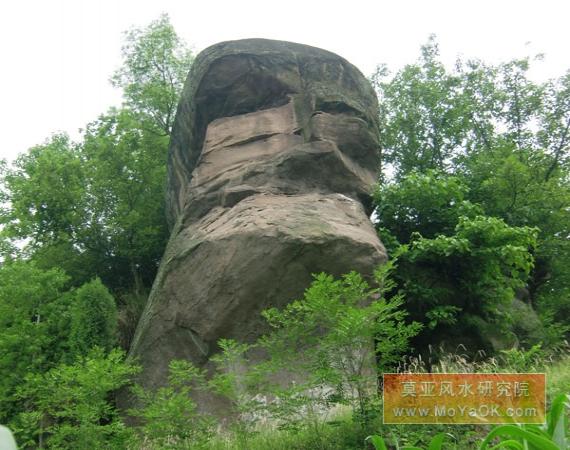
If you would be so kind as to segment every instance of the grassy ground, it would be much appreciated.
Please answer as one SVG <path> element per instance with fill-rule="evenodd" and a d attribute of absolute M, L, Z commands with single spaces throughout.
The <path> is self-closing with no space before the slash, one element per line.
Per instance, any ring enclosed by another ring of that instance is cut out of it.
<path fill-rule="evenodd" d="M 395 448 L 396 442 L 400 446 L 410 445 L 421 446 L 426 446 L 434 435 L 441 432 L 449 433 L 454 437 L 449 439 L 449 445 L 445 448 L 461 450 L 474 449 L 481 440 L 489 431 L 491 427 L 477 426 L 413 425 L 387 426 L 377 423 L 365 430 L 347 418 L 331 424 L 323 424 L 317 432 L 314 428 L 309 427 L 298 430 L 265 430 L 245 435 L 232 435 L 225 438 L 220 437 L 211 442 L 205 449 L 210 450 L 368 450 L 372 448 L 365 440 L 370 434 L 378 434 L 384 437 L 387 443 Z"/>
<path fill-rule="evenodd" d="M 294 430 L 264 429 L 256 432 L 240 433 L 232 433 L 216 438 L 207 446 L 205 450 L 368 450 L 372 448 L 365 440 L 371 433 L 383 436 L 387 443 L 395 448 L 407 445 L 425 447 L 434 435 L 441 432 L 452 434 L 445 448 L 461 450 L 476 449 L 484 436 L 490 431 L 491 426 L 464 425 L 460 426 L 440 425 L 382 425 L 380 417 L 371 423 L 366 429 L 353 422 L 349 415 L 344 415 L 331 422 L 310 426 L 306 425 Z M 547 392 L 549 400 L 562 393 L 568 393 L 570 389 L 570 355 L 551 364 L 545 363 L 541 367 L 529 367 L 529 371 L 545 371 L 547 375 Z M 472 363 L 466 363 L 460 356 L 457 355 L 443 362 L 445 371 L 452 372 L 494 371 L 491 363 L 487 362 L 486 370 L 480 366 L 474 367 Z"/>

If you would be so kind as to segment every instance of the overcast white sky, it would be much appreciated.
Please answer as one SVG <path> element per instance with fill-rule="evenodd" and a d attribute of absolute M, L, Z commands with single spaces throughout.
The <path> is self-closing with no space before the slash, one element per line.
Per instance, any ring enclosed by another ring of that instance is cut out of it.
<path fill-rule="evenodd" d="M 546 58 L 532 75 L 538 79 L 557 77 L 570 68 L 570 28 L 568 24 L 570 5 L 569 0 L 513 1 L 509 0 L 445 1 L 427 0 L 327 1 L 313 0 L 265 1 L 179 0 L 5 0 L 0 3 L 0 136 L 0 157 L 11 159 L 31 146 L 42 142 L 54 132 L 65 131 L 77 140 L 78 130 L 113 105 L 120 105 L 120 93 L 108 84 L 109 77 L 120 64 L 120 51 L 123 31 L 133 26 L 144 26 L 164 12 L 168 13 L 178 33 L 198 51 L 219 41 L 252 37 L 259 37 L 288 40 L 316 46 L 338 53 L 360 68 L 365 75 L 370 75 L 378 63 L 385 62 L 394 70 L 417 59 L 420 47 L 431 32 L 437 35 L 444 60 L 451 64 L 458 55 L 481 58 L 491 62 L 498 62 L 527 54 L 546 53 Z"/>

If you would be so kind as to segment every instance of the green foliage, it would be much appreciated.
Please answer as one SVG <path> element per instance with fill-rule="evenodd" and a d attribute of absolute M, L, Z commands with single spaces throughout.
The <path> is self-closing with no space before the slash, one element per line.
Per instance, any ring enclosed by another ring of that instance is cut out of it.
<path fill-rule="evenodd" d="M 441 450 L 443 447 L 443 443 L 447 437 L 453 437 L 452 435 L 445 433 L 439 433 L 433 437 L 428 446 L 425 450 Z M 366 440 L 371 442 L 375 450 L 387 450 L 388 448 L 383 440 L 380 436 L 376 435 L 372 435 L 366 438 Z M 402 450 L 423 450 L 422 448 L 414 446 L 405 446 L 401 447 L 398 447 Z"/>
<path fill-rule="evenodd" d="M 66 136 L 55 136 L 43 145 L 34 148 L 17 160 L 13 168 L 4 168 L 3 181 L 9 206 L 5 209 L 2 219 L 5 225 L 4 235 L 14 240 L 29 239 L 25 252 L 43 268 L 62 267 L 73 276 L 73 282 L 79 285 L 98 275 L 114 290 L 134 287 L 139 293 L 151 283 L 167 238 L 166 222 L 163 211 L 167 138 L 143 131 L 133 114 L 128 111 L 113 111 L 89 125 L 82 144 L 72 144 Z"/>
<path fill-rule="evenodd" d="M 568 386 L 570 386 L 570 355 L 566 354 L 563 358 L 550 364 L 545 365 L 543 370 L 546 372 L 547 388 L 547 392 L 550 398 L 552 398 L 562 394 L 568 394 Z"/>
<path fill-rule="evenodd" d="M 117 311 L 114 299 L 98 278 L 82 286 L 74 292 L 74 298 L 73 307 L 71 312 L 70 345 L 73 354 L 86 355 L 93 347 L 99 347 L 108 352 L 116 345 L 117 331 Z"/>
<path fill-rule="evenodd" d="M 47 444 L 47 448 L 70 448 L 77 449 L 110 448 L 121 448 L 128 437 L 128 431 L 119 419 L 117 411 L 109 402 L 110 394 L 128 383 L 132 377 L 139 369 L 124 362 L 124 353 L 116 349 L 107 354 L 100 349 L 94 348 L 87 357 L 78 359 L 73 365 L 62 364 L 43 374 L 30 374 L 26 376 L 24 385 L 19 388 L 17 396 L 26 406 L 26 411 L 21 413 L 16 419 L 14 428 L 21 443 L 25 446 L 33 445 L 33 442 Z"/>
<path fill-rule="evenodd" d="M 534 266 L 533 250 L 537 244 L 537 229 L 508 226 L 503 219 L 481 215 L 482 208 L 464 199 L 471 193 L 463 180 L 459 177 L 428 170 L 425 174 L 413 173 L 396 183 L 391 183 L 377 190 L 378 222 L 382 239 L 391 243 L 391 251 L 401 251 L 400 264 L 394 276 L 407 299 L 406 307 L 414 320 L 423 321 L 427 318 L 428 326 L 420 336 L 424 350 L 428 344 L 436 345 L 452 336 L 457 322 L 472 328 L 471 334 L 486 335 L 485 323 L 505 323 L 505 332 L 513 327 L 509 311 L 518 291 L 524 287 Z M 471 342 L 474 351 L 486 346 L 489 351 L 490 342 Z M 398 250 L 400 243 L 405 245 Z"/>
<path fill-rule="evenodd" d="M 0 222 L 3 226 L 0 249 L 8 256 L 17 252 L 14 242 L 26 242 L 23 254 L 35 260 L 40 268 L 62 267 L 72 278 L 72 284 L 79 286 L 98 276 L 119 298 L 133 291 L 138 296 L 144 295 L 152 284 L 168 235 L 164 211 L 164 186 L 168 138 L 182 86 L 193 57 L 176 34 L 166 15 L 146 27 L 128 31 L 123 52 L 124 62 L 113 78 L 113 84 L 124 89 L 125 105 L 123 109 L 112 109 L 87 126 L 82 142 L 74 143 L 64 134 L 54 135 L 43 144 L 35 147 L 19 157 L 12 167 L 2 163 L 0 196 L 5 206 L 0 212 Z"/>
<path fill-rule="evenodd" d="M 537 450 L 564 450 L 568 448 L 568 425 L 565 411 L 565 407 L 570 407 L 570 397 L 567 395 L 560 395 L 553 400 L 544 426 L 532 425 L 504 425 L 495 427 L 481 443 L 480 450 L 484 450 L 490 448 L 507 448 Z M 509 438 L 501 441 L 498 446 L 491 444 L 496 437 Z"/>
<path fill-rule="evenodd" d="M 75 290 L 68 288 L 68 277 L 59 269 L 41 270 L 33 262 L 14 260 L 0 267 L 0 420 L 7 423 L 26 408 L 16 393 L 26 384 L 26 377 L 42 377 L 61 363 L 74 363 L 76 359 L 85 357 L 94 346 L 102 346 L 108 353 L 114 344 L 116 332 L 116 308 L 112 297 L 100 281 L 96 280 Z"/>
<path fill-rule="evenodd" d="M 564 450 L 568 448 L 568 432 L 567 419 L 564 410 L 565 406 L 570 408 L 570 397 L 566 395 L 560 395 L 554 399 L 547 415 L 547 420 L 545 426 L 531 425 L 502 425 L 494 427 L 482 441 L 478 447 L 481 450 L 489 449 L 542 450 Z M 454 437 L 445 433 L 439 433 L 433 437 L 426 449 L 431 450 L 441 450 L 447 436 Z M 388 448 L 382 438 L 376 434 L 365 439 L 371 442 L 376 450 L 384 450 Z M 397 447 L 403 450 L 422 450 L 422 448 L 414 446 Z M 503 438 L 497 443 L 496 438 Z"/>
<path fill-rule="evenodd" d="M 513 372 L 529 372 L 536 371 L 541 368 L 541 365 L 546 356 L 543 351 L 540 344 L 536 344 L 527 350 L 523 350 L 514 348 L 506 350 L 502 350 L 500 358 L 502 366 L 512 368 Z"/>
<path fill-rule="evenodd" d="M 7 199 L 11 204 L 4 212 L 3 223 L 7 226 L 15 238 L 31 238 L 35 241 L 50 242 L 74 238 L 79 233 L 86 207 L 83 196 L 85 180 L 78 149 L 65 134 L 55 135 L 43 145 L 34 147 L 17 159 L 13 169 L 4 166 L 3 178 Z"/>
<path fill-rule="evenodd" d="M 213 431 L 214 421 L 206 415 L 198 412 L 195 402 L 191 398 L 192 390 L 204 390 L 206 386 L 205 373 L 186 361 L 180 360 L 172 360 L 169 366 L 169 373 L 168 386 L 159 388 L 156 392 L 148 391 L 139 386 L 134 386 L 133 391 L 142 406 L 129 411 L 130 414 L 143 420 L 143 425 L 138 427 L 138 435 L 133 442 L 134 448 L 155 448 L 159 449 L 176 448 L 198 448 L 204 445 L 212 435 Z"/>
<path fill-rule="evenodd" d="M 413 172 L 397 183 L 387 183 L 377 187 L 374 195 L 380 226 L 395 237 L 401 243 L 408 243 L 413 233 L 418 233 L 425 238 L 434 238 L 440 234 L 452 234 L 461 216 L 472 217 L 483 212 L 481 208 L 469 202 L 466 198 L 469 191 L 468 187 L 461 178 L 436 171 L 429 170 L 425 173 Z"/>
<path fill-rule="evenodd" d="M 475 316 L 487 321 L 509 324 L 508 311 L 518 288 L 522 288 L 533 266 L 533 259 L 530 252 L 535 242 L 535 233 L 532 229 L 508 227 L 501 219 L 478 216 L 472 220 L 461 217 L 452 236 L 439 236 L 433 239 L 418 237 L 409 244 L 409 250 L 402 259 L 404 289 L 409 300 L 413 314 L 425 314 L 431 321 L 443 318 L 437 324 L 451 324 L 455 321 L 454 314 L 461 312 L 462 322 L 467 322 L 469 316 Z"/>
<path fill-rule="evenodd" d="M 397 180 L 414 171 L 425 172 L 431 169 L 461 171 L 464 163 L 477 154 L 493 155 L 497 148 L 509 146 L 522 153 L 529 150 L 543 150 L 548 160 L 541 177 L 548 178 L 566 164 L 568 153 L 570 109 L 569 94 L 570 78 L 568 74 L 558 79 L 540 85 L 527 78 L 531 63 L 530 57 L 491 66 L 477 60 L 457 61 L 454 70 L 449 71 L 439 59 L 439 48 L 433 35 L 422 48 L 419 60 L 414 64 L 408 64 L 391 78 L 385 66 L 380 66 L 372 80 L 379 96 L 384 147 L 383 153 L 394 167 Z"/>
<path fill-rule="evenodd" d="M 211 440 L 206 447 L 207 450 L 328 450 L 369 450 L 368 446 L 363 444 L 365 437 L 370 433 L 372 429 L 363 429 L 356 423 L 341 416 L 335 420 L 323 425 L 318 435 L 312 428 L 304 427 L 297 429 L 289 429 L 261 428 L 257 431 L 250 433 L 245 443 L 233 435 L 227 435 L 221 434 Z"/>
<path fill-rule="evenodd" d="M 42 271 L 30 263 L 15 261 L 0 267 L 0 421 L 5 422 L 18 410 L 20 406 L 15 394 L 17 388 L 26 374 L 46 371 L 58 362 L 63 354 L 68 350 L 69 307 L 71 300 L 69 295 L 64 294 L 64 288 L 68 279 L 61 270 Z"/>
<path fill-rule="evenodd" d="M 151 285 L 168 236 L 164 210 L 164 181 L 166 177 L 166 152 L 168 138 L 143 130 L 137 116 L 128 110 L 112 110 L 88 126 L 82 148 L 82 152 L 89 175 L 89 195 L 93 216 L 91 230 L 95 231 L 90 237 L 94 246 L 106 255 L 108 271 L 101 275 L 105 282 L 113 288 L 129 288 L 139 295 Z"/>
<path fill-rule="evenodd" d="M 375 273 L 376 287 L 371 287 L 359 274 L 352 272 L 339 279 L 320 273 L 305 293 L 303 299 L 292 302 L 282 310 L 272 308 L 262 313 L 273 330 L 259 343 L 269 356 L 275 370 L 286 370 L 295 381 L 286 388 L 279 391 L 278 397 L 301 401 L 310 414 L 318 416 L 318 408 L 326 408 L 330 401 L 348 402 L 359 418 L 366 422 L 377 391 L 376 380 L 378 367 L 390 367 L 407 347 L 408 340 L 418 332 L 420 325 L 416 323 L 408 325 L 403 321 L 406 315 L 400 308 L 403 302 L 401 295 L 395 295 L 388 301 L 385 295 L 395 287 L 389 276 L 395 266 L 393 261 L 381 266 Z M 287 410 L 286 416 L 292 417 L 291 412 Z"/>
<path fill-rule="evenodd" d="M 457 315 L 461 310 L 461 308 L 455 306 L 447 305 L 437 305 L 430 310 L 426 313 L 426 317 L 429 321 L 427 325 L 429 329 L 435 329 L 439 324 L 449 325 L 453 325 L 457 323 Z"/>
<path fill-rule="evenodd" d="M 166 135 L 170 133 L 180 94 L 193 59 L 192 53 L 177 35 L 167 15 L 163 14 L 159 19 L 152 22 L 145 28 L 135 28 L 126 33 L 125 44 L 122 49 L 124 64 L 111 78 L 114 85 L 123 89 L 126 106 L 132 111 L 138 114 L 143 123 Z"/>
<path fill-rule="evenodd" d="M 109 289 L 118 300 L 121 321 L 128 328 L 120 333 L 120 341 L 126 346 L 156 272 L 168 235 L 164 212 L 164 185 L 168 137 L 182 85 L 192 60 L 191 54 L 177 36 L 167 18 L 163 16 L 146 28 L 129 31 L 123 51 L 124 63 L 114 76 L 113 83 L 124 89 L 125 107 L 119 110 L 112 109 L 87 126 L 82 141 L 74 144 L 66 134 L 57 134 L 19 157 L 11 166 L 3 160 L 0 165 L 0 252 L 5 264 L 0 271 L 0 421 L 18 420 L 21 429 L 32 430 L 36 423 L 50 414 L 29 408 L 16 398 L 16 391 L 22 388 L 26 377 L 43 377 L 61 363 L 73 364 L 97 345 L 106 353 L 116 344 L 118 311 Z M 56 436 L 64 436 L 64 432 L 51 431 Z M 67 421 L 60 427 L 73 427 Z M 75 438 L 62 437 L 62 442 Z"/>
<path fill-rule="evenodd" d="M 373 78 L 380 100 L 381 129 L 387 166 L 396 182 L 380 188 L 376 196 L 382 237 L 388 236 L 388 250 L 398 248 L 392 237 L 403 243 L 411 242 L 414 231 L 431 240 L 441 235 L 451 236 L 459 216 L 483 215 L 502 219 L 511 227 L 535 227 L 539 229 L 533 256 L 536 264 L 525 283 L 529 303 L 540 315 L 544 330 L 543 336 L 552 346 L 562 342 L 567 331 L 570 249 L 568 242 L 570 218 L 569 150 L 570 136 L 570 74 L 544 83 L 535 83 L 528 76 L 532 61 L 529 57 L 492 66 L 476 60 L 458 60 L 453 70 L 448 70 L 439 59 L 439 51 L 435 38 L 431 37 L 422 49 L 420 59 L 392 75 L 381 65 Z M 437 281 L 438 273 L 422 279 L 424 287 L 435 283 L 434 294 L 443 295 L 451 290 Z M 531 330 L 525 330 L 525 334 L 539 336 Z M 532 336 L 526 338 L 532 344 Z"/>
<path fill-rule="evenodd" d="M 217 370 L 216 374 L 209 381 L 208 386 L 211 391 L 228 399 L 233 413 L 236 417 L 234 427 L 241 436 L 249 431 L 263 412 L 263 405 L 257 397 L 251 394 L 262 384 L 262 373 L 248 361 L 248 353 L 254 346 L 227 339 L 221 339 L 218 343 L 221 351 L 210 358 Z"/>
<path fill-rule="evenodd" d="M 380 101 L 381 136 L 383 144 L 382 154 L 386 161 L 394 166 L 398 178 L 415 170 L 423 172 L 429 169 L 445 169 L 466 136 L 470 127 L 467 107 L 461 87 L 461 77 L 455 74 L 448 74 L 443 64 L 438 60 L 439 50 L 433 35 L 426 45 L 422 47 L 421 56 L 417 64 L 407 65 L 390 80 L 384 81 L 388 73 L 385 67 L 380 67 L 373 79 Z"/>

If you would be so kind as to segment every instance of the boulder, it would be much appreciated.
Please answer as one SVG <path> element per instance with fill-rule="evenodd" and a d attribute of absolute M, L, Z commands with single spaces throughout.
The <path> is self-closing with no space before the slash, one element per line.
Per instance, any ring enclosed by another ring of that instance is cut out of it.
<path fill-rule="evenodd" d="M 255 39 L 219 43 L 199 53 L 189 74 L 179 106 L 169 148 L 167 212 L 172 233 L 143 315 L 140 319 L 130 352 L 144 367 L 139 382 L 152 389 L 165 383 L 170 359 L 187 359 L 203 367 L 216 349 L 220 337 L 252 342 L 266 330 L 260 312 L 269 307 L 281 307 L 300 296 L 310 283 L 312 274 L 324 271 L 338 276 L 354 269 L 369 277 L 376 266 L 386 261 L 386 253 L 370 220 L 371 206 L 370 195 L 380 164 L 376 97 L 368 81 L 355 67 L 342 58 L 328 51 L 293 43 Z M 206 399 L 199 405 L 206 410 L 214 408 Z"/>

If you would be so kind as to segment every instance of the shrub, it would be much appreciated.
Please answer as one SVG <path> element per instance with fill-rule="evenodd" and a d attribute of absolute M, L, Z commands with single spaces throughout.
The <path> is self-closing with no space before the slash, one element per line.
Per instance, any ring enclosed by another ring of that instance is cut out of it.
<path fill-rule="evenodd" d="M 139 371 L 138 367 L 125 363 L 123 351 L 115 349 L 106 355 L 101 348 L 94 348 L 87 356 L 79 359 L 72 365 L 61 364 L 44 374 L 31 374 L 26 377 L 24 385 L 19 389 L 18 396 L 28 409 L 18 416 L 15 423 L 15 430 L 22 445 L 27 446 L 33 443 L 47 443 L 49 448 L 69 448 L 90 450 L 94 448 L 119 448 L 125 444 L 129 432 L 120 420 L 116 409 L 109 400 L 111 393 L 129 383 L 132 376 Z"/>
<path fill-rule="evenodd" d="M 214 427 L 214 422 L 212 418 L 198 412 L 196 404 L 191 397 L 192 389 L 206 389 L 205 373 L 188 362 L 181 360 L 172 360 L 169 366 L 169 372 L 168 385 L 155 391 L 146 390 L 139 386 L 134 386 L 133 391 L 140 403 L 139 407 L 128 412 L 135 417 L 142 419 L 143 423 L 138 427 L 137 434 L 131 443 L 134 448 L 166 449 L 171 448 L 198 448 L 204 445 L 212 435 Z"/>
<path fill-rule="evenodd" d="M 409 338 L 418 332 L 420 325 L 416 323 L 408 324 L 404 322 L 406 314 L 401 308 L 404 299 L 398 293 L 389 300 L 385 297 L 395 286 L 390 278 L 395 262 L 391 261 L 378 269 L 375 274 L 376 287 L 371 287 L 359 274 L 352 272 L 338 279 L 326 274 L 319 274 L 300 300 L 294 301 L 282 310 L 274 308 L 264 311 L 263 315 L 271 327 L 271 332 L 260 340 L 259 346 L 269 355 L 269 364 L 274 371 L 285 371 L 293 381 L 285 387 L 277 385 L 273 394 L 282 400 L 279 407 L 289 419 L 295 416 L 290 409 L 299 411 L 301 406 L 305 415 L 319 416 L 319 409 L 326 409 L 331 402 L 345 402 L 352 407 L 359 420 L 366 422 L 377 395 L 377 381 L 378 367 L 389 367 L 407 347 Z"/>

